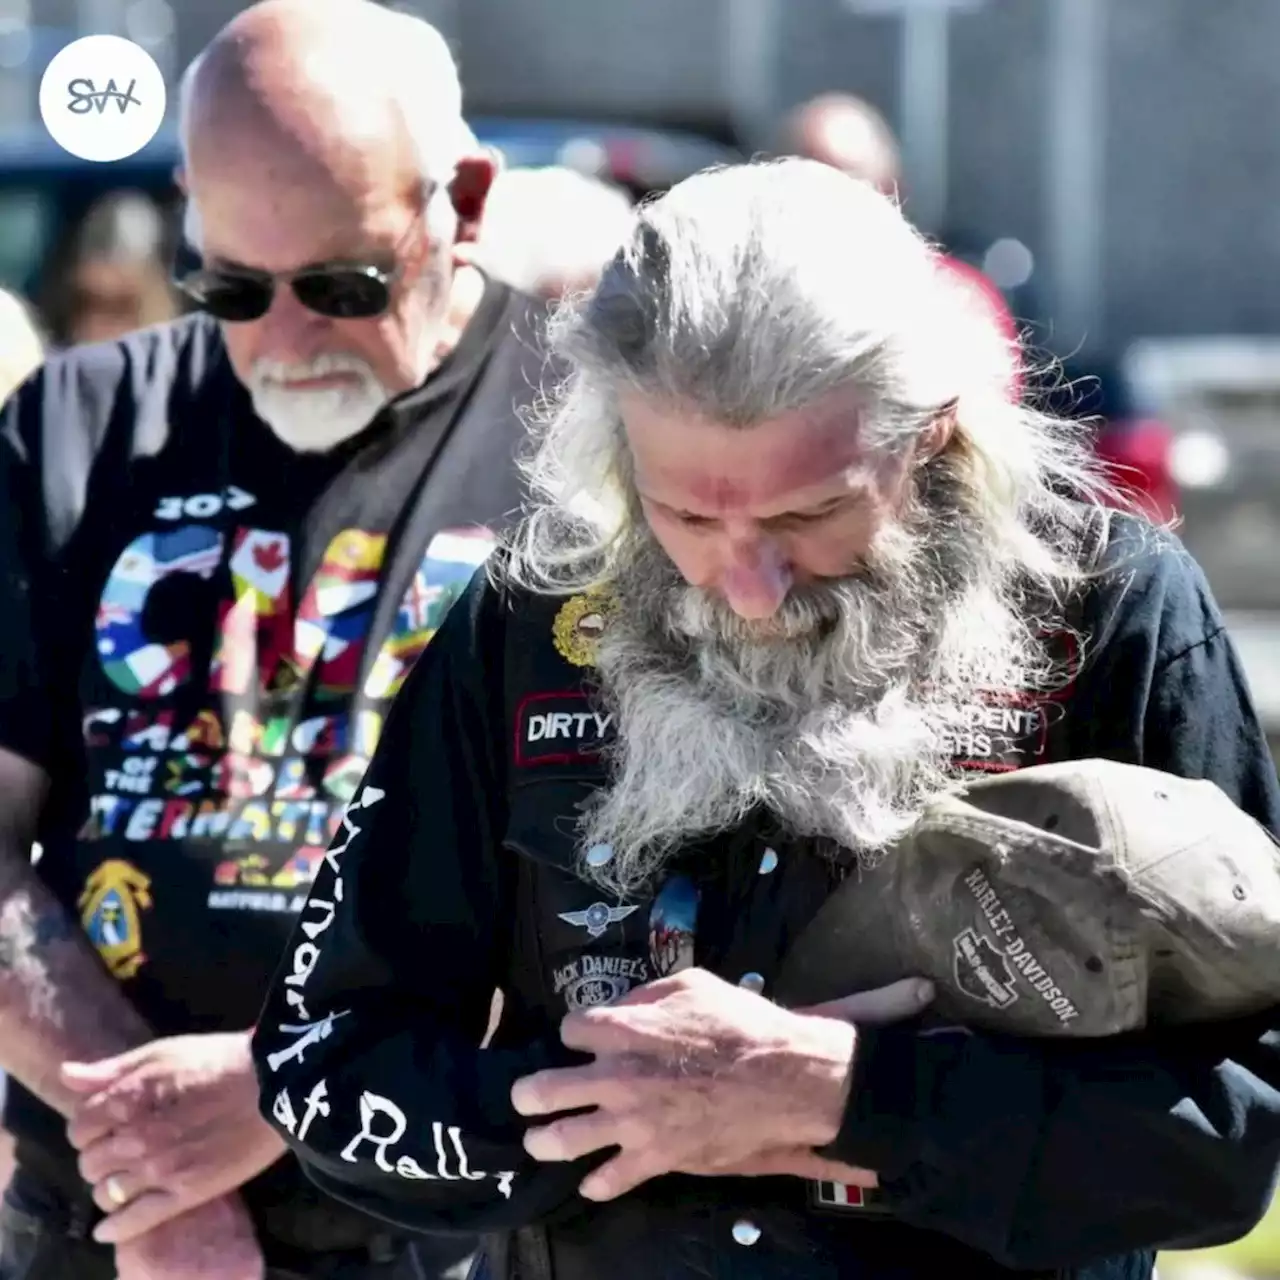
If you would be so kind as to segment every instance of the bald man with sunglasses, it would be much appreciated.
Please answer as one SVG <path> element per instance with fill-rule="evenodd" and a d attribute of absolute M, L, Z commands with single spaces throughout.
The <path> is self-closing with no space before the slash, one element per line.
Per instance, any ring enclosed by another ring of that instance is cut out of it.
<path fill-rule="evenodd" d="M 377 742 L 390 701 L 519 500 L 517 410 L 540 386 L 539 304 L 461 264 L 479 228 L 495 166 L 463 123 L 457 73 L 443 39 L 423 22 L 361 0 L 266 0 L 238 15 L 188 71 L 180 91 L 186 221 L 176 280 L 198 309 L 186 319 L 52 357 L 4 406 L 0 469 L 0 1066 L 13 1080 L 5 1121 L 18 1138 L 17 1171 L 0 1215 L 0 1280 L 252 1280 L 323 1275 L 335 1280 L 437 1276 L 468 1265 L 466 1238 L 415 1242 L 313 1190 L 258 1111 L 248 1035 L 306 893 Z M 326 1105 L 313 1097 L 291 1121 L 304 1129 Z"/>

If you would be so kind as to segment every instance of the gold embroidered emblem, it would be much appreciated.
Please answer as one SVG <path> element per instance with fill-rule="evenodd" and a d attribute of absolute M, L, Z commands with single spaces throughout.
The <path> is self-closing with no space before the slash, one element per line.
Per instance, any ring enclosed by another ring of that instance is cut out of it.
<path fill-rule="evenodd" d="M 131 864 L 123 860 L 111 859 L 98 866 L 87 879 L 78 901 L 83 929 L 116 979 L 131 979 L 147 959 L 142 949 L 140 911 L 151 908 L 150 878 Z"/>
<path fill-rule="evenodd" d="M 590 666 L 595 664 L 599 642 L 604 632 L 609 617 L 616 607 L 612 598 L 602 592 L 590 592 L 567 600 L 558 611 L 553 626 L 553 636 L 556 649 L 565 660 L 576 666 Z"/>

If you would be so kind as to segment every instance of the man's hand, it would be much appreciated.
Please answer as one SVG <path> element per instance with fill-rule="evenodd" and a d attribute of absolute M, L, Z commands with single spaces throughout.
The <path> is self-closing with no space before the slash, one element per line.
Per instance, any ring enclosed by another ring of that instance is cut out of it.
<path fill-rule="evenodd" d="M 248 1215 L 237 1195 L 215 1199 L 173 1218 L 136 1239 L 117 1246 L 115 1253 L 117 1280 L 263 1280 L 265 1269 L 264 1258 Z"/>
<path fill-rule="evenodd" d="M 821 1157 L 812 1148 L 792 1147 L 760 1153 L 742 1165 L 714 1171 L 714 1176 L 764 1177 L 789 1176 L 815 1181 L 828 1181 L 868 1188 L 879 1186 L 876 1173 Z M 702 1171 L 690 1170 L 695 1174 Z"/>
<path fill-rule="evenodd" d="M 284 1154 L 283 1143 L 259 1115 L 257 1087 L 247 1033 L 178 1036 L 157 1040 L 122 1055 L 91 1064 L 64 1064 L 63 1083 L 84 1098 L 71 1114 L 67 1135 L 80 1153 L 79 1169 L 106 1217 L 93 1233 L 98 1241 L 118 1244 L 134 1240 L 186 1211 L 240 1187 Z"/>
<path fill-rule="evenodd" d="M 835 1018 L 861 1025 L 887 1024 L 917 1015 L 934 999 L 935 990 L 932 983 L 919 979 L 905 979 L 881 988 L 797 1010 L 810 1015 Z M 812 1148 L 792 1146 L 758 1154 L 742 1165 L 716 1171 L 716 1176 L 791 1176 L 816 1181 L 828 1181 L 867 1188 L 879 1186 L 876 1173 L 819 1156 Z"/>
<path fill-rule="evenodd" d="M 920 1014 L 934 999 L 936 992 L 932 983 L 925 979 L 911 978 L 901 980 L 879 988 L 796 1010 L 809 1015 L 837 1019 L 861 1025 L 881 1025 L 900 1021 Z"/>
<path fill-rule="evenodd" d="M 649 1179 L 672 1172 L 722 1175 L 758 1166 L 763 1157 L 821 1146 L 835 1137 L 846 1101 L 856 1036 L 851 1017 L 857 1002 L 840 1001 L 813 1011 L 789 1011 L 697 968 L 634 990 L 616 1004 L 569 1015 L 562 1024 L 562 1039 L 567 1047 L 596 1055 L 590 1065 L 540 1072 L 516 1082 L 511 1095 L 520 1115 L 540 1116 L 591 1107 L 595 1110 L 529 1130 L 524 1146 L 536 1160 L 566 1162 L 615 1145 L 621 1152 L 584 1180 L 580 1190 L 586 1199 L 611 1200 Z M 917 1012 L 924 1006 L 920 983 L 909 983 L 864 997 L 889 1018 Z"/>

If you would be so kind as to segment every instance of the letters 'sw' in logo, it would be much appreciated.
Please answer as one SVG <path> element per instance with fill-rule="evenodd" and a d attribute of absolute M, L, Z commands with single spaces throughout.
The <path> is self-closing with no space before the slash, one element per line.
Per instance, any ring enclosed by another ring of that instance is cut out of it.
<path fill-rule="evenodd" d="M 59 51 L 46 68 L 41 81 L 39 102 L 42 119 L 51 136 L 63 149 L 83 160 L 105 162 L 127 158 L 148 145 L 165 118 L 167 95 L 163 75 L 149 53 L 139 45 L 116 35 L 93 35 L 76 40 Z"/>
<path fill-rule="evenodd" d="M 125 90 L 118 89 L 115 79 L 109 79 L 103 89 L 99 90 L 92 79 L 78 78 L 71 81 L 68 87 L 70 98 L 67 109 L 76 114 L 86 114 L 94 110 L 100 115 L 105 111 L 109 102 L 114 102 L 122 114 L 131 106 L 142 106 L 141 102 L 134 94 L 137 81 L 132 79 Z"/>

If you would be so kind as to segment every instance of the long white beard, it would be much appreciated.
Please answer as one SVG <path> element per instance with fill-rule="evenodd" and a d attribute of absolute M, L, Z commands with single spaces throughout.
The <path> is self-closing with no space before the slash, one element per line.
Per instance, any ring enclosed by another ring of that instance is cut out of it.
<path fill-rule="evenodd" d="M 608 843 L 616 856 L 595 876 L 610 890 L 625 895 L 636 891 L 682 843 L 739 826 L 753 810 L 766 809 L 791 835 L 829 839 L 865 859 L 873 858 L 912 824 L 929 798 L 956 784 L 947 741 L 983 692 L 1038 687 L 1049 679 L 1047 660 L 1019 593 L 986 547 L 979 521 L 920 505 L 915 517 L 886 534 L 859 575 L 797 589 L 766 627 L 740 620 L 719 598 L 688 586 L 642 524 L 617 581 L 618 605 L 599 648 L 601 695 L 617 726 L 610 785 L 597 794 L 582 823 L 583 848 Z"/>
<path fill-rule="evenodd" d="M 248 387 L 257 414 L 287 446 L 298 452 L 323 454 L 364 430 L 392 398 L 367 362 L 351 353 L 324 354 L 304 364 L 289 364 L 263 359 L 253 365 Z M 344 374 L 350 379 L 340 386 L 313 390 L 290 388 L 288 382 Z"/>

